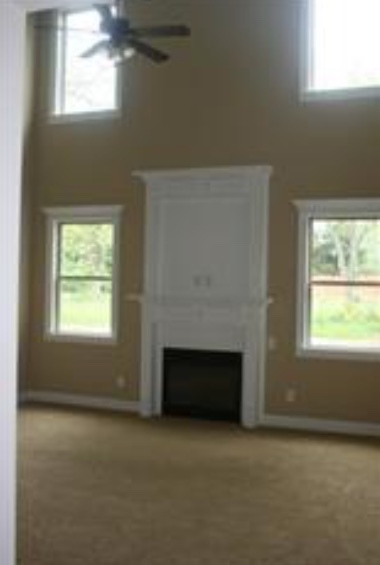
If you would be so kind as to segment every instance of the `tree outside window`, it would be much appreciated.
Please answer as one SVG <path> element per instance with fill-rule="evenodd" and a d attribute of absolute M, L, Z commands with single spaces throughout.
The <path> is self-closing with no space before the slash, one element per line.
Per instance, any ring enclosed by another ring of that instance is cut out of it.
<path fill-rule="evenodd" d="M 342 342 L 364 344 L 368 346 L 380 346 L 380 221 L 371 219 L 337 219 L 323 220 L 313 219 L 310 226 L 311 249 L 310 272 L 310 339 L 313 344 Z"/>

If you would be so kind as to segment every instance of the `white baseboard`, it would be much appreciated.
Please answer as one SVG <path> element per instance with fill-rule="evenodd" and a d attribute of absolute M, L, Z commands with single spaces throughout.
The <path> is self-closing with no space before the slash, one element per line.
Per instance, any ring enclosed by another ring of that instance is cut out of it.
<path fill-rule="evenodd" d="M 95 408 L 93 409 L 138 413 L 139 411 L 139 402 L 135 401 L 127 401 L 109 398 L 69 394 L 57 392 L 41 391 L 25 391 L 20 396 L 20 402 L 25 403 L 34 402 L 39 403 L 81 407 L 86 408 Z"/>
<path fill-rule="evenodd" d="M 292 430 L 299 430 L 324 433 L 332 433 L 363 436 L 380 436 L 380 424 L 367 422 L 333 420 L 329 420 L 314 418 L 286 416 L 265 414 L 262 418 L 259 425 L 263 427 L 268 427 Z"/>
<path fill-rule="evenodd" d="M 351 435 L 380 437 L 380 423 L 361 422 L 357 421 L 327 420 L 325 419 L 278 415 L 264 414 L 260 420 L 259 427 L 273 428 L 314 432 L 342 434 Z M 122 412 L 139 413 L 140 409 L 140 405 L 138 401 L 127 401 L 108 398 L 69 394 L 57 392 L 41 391 L 25 391 L 20 394 L 19 400 L 20 404 L 33 402 L 66 406 L 72 406 Z"/>

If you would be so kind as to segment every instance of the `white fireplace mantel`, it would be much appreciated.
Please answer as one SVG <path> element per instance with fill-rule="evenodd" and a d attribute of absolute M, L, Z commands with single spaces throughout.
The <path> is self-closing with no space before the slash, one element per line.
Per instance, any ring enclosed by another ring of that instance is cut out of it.
<path fill-rule="evenodd" d="M 246 166 L 224 168 L 157 171 L 140 171 L 135 173 L 147 186 L 146 209 L 145 264 L 144 290 L 141 297 L 142 313 L 141 412 L 144 416 L 160 415 L 162 411 L 162 361 L 164 347 L 237 351 L 243 354 L 241 423 L 246 427 L 255 427 L 263 410 L 264 393 L 266 334 L 266 313 L 270 301 L 267 296 L 267 239 L 270 166 Z"/>

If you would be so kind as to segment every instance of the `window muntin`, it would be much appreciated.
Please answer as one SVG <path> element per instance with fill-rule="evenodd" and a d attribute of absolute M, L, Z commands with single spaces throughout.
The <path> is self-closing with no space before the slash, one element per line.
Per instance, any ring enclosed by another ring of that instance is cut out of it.
<path fill-rule="evenodd" d="M 378 31 L 378 23 L 380 19 L 380 0 L 308 0 L 309 9 L 308 20 L 308 56 L 306 76 L 306 92 L 330 92 L 346 90 L 354 91 L 360 89 L 368 89 L 380 87 L 380 35 Z"/>
<path fill-rule="evenodd" d="M 87 58 L 82 58 L 81 54 L 102 39 L 102 35 L 96 32 L 99 28 L 99 15 L 97 11 L 93 10 L 60 12 L 58 16 L 58 29 L 56 33 L 55 79 L 53 114 L 57 116 L 101 113 L 118 110 L 118 81 L 117 70 L 112 61 L 102 54 Z"/>
<path fill-rule="evenodd" d="M 47 286 L 48 292 L 47 332 L 48 336 L 83 340 L 108 340 L 112 341 L 116 340 L 117 320 L 118 235 L 119 227 L 118 216 L 112 215 L 102 217 L 98 214 L 92 218 L 90 213 L 81 217 L 75 212 L 71 218 L 69 211 L 64 214 L 60 211 L 55 218 L 54 211 L 49 211 L 49 257 Z"/>

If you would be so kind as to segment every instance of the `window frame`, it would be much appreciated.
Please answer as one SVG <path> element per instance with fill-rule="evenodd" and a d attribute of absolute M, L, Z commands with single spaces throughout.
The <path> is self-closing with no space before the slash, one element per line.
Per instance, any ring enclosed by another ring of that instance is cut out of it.
<path fill-rule="evenodd" d="M 76 207 L 51 207 L 42 209 L 47 219 L 46 234 L 46 259 L 45 294 L 44 339 L 48 341 L 113 345 L 117 344 L 119 332 L 120 286 L 120 245 L 121 217 L 124 206 L 118 205 L 93 207 L 84 206 Z M 60 247 L 58 238 L 61 225 L 66 223 L 73 224 L 90 224 L 99 223 L 112 224 L 114 228 L 113 263 L 112 276 L 111 335 L 76 333 L 58 332 L 56 317 L 57 309 L 57 260 Z"/>
<path fill-rule="evenodd" d="M 315 0 L 306 0 L 301 2 L 300 11 L 300 79 L 299 81 L 300 99 L 305 102 L 332 101 L 336 100 L 341 101 L 360 98 L 371 99 L 380 97 L 380 85 L 368 86 L 346 87 L 330 89 L 318 89 L 312 87 L 313 59 L 313 45 L 314 23 L 313 17 Z"/>
<path fill-rule="evenodd" d="M 365 199 L 354 198 L 348 199 L 293 200 L 298 214 L 297 255 L 296 313 L 296 357 L 326 358 L 348 360 L 380 361 L 380 348 L 368 347 L 346 347 L 342 345 L 318 346 L 310 344 L 309 331 L 310 326 L 309 321 L 310 304 L 309 293 L 309 265 L 310 235 L 309 226 L 311 220 L 328 219 L 373 219 L 380 220 L 380 198 L 373 198 Z"/>
<path fill-rule="evenodd" d="M 65 82 L 63 76 L 65 65 L 65 43 L 66 29 L 64 25 L 65 18 L 70 14 L 90 11 L 92 8 L 81 8 L 61 9 L 54 12 L 51 24 L 53 29 L 50 35 L 50 53 L 49 92 L 49 123 L 53 124 L 68 123 L 119 118 L 121 114 L 122 98 L 122 92 L 121 73 L 120 66 L 116 66 L 115 89 L 115 107 L 104 110 L 75 112 L 73 113 L 63 111 L 65 94 L 64 94 Z"/>

